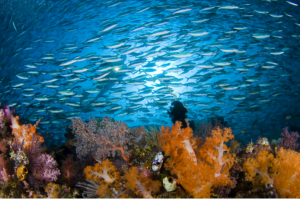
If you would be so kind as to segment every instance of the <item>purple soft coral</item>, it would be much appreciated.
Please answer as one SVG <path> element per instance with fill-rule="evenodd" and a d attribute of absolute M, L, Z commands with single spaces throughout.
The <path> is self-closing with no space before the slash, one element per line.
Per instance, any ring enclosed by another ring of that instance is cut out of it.
<path fill-rule="evenodd" d="M 15 114 L 15 109 L 14 108 L 10 108 L 7 104 L 6 107 L 3 109 L 5 113 L 5 117 L 8 121 L 10 119 L 11 115 Z"/>
<path fill-rule="evenodd" d="M 31 166 L 30 169 L 32 170 L 32 174 L 35 178 L 39 180 L 48 182 L 55 181 L 57 180 L 57 176 L 60 175 L 60 171 L 57 168 L 57 164 L 55 160 L 49 155 L 45 154 L 40 154 L 37 156 L 31 157 L 30 162 L 29 162 Z"/>
<path fill-rule="evenodd" d="M 282 146 L 284 149 L 288 149 L 295 150 L 297 147 L 298 149 L 299 144 L 297 144 L 297 141 L 300 136 L 299 136 L 298 132 L 290 132 L 289 134 L 288 127 L 287 127 L 285 128 L 284 128 L 282 133 L 281 134 L 282 137 L 281 140 L 278 145 L 278 149 L 280 149 Z"/>

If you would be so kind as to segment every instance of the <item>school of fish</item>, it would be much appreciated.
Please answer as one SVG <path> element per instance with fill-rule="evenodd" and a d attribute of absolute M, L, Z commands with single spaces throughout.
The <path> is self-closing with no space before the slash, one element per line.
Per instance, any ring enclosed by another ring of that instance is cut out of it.
<path fill-rule="evenodd" d="M 275 129 L 281 129 L 289 123 L 299 122 L 299 58 L 300 27 L 299 2 L 282 0 L 222 1 L 218 0 L 208 1 L 154 0 L 136 1 L 78 1 L 74 0 L 50 1 L 27 1 L 28 9 L 23 11 L 21 6 L 1 2 L 1 28 L 2 36 L 0 40 L 0 103 L 16 108 L 19 117 L 33 124 L 40 119 L 39 130 L 42 134 L 53 133 L 52 144 L 60 144 L 64 139 L 65 130 L 73 117 L 80 117 L 86 120 L 90 117 L 102 117 L 106 115 L 125 122 L 131 127 L 146 125 L 172 125 L 166 110 L 175 99 L 181 101 L 188 110 L 188 119 L 200 120 L 216 116 L 223 116 L 237 137 L 250 139 L 260 135 L 271 135 Z"/>

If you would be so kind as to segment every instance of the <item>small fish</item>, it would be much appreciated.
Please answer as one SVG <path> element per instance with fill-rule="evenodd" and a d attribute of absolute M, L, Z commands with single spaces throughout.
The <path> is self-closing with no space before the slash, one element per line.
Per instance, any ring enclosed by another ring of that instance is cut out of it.
<path fill-rule="evenodd" d="M 293 116 L 289 114 L 288 114 L 286 115 L 285 116 L 286 121 L 287 120 L 291 118 Z"/>
<path fill-rule="evenodd" d="M 15 30 L 17 33 L 17 31 L 14 21 L 12 23 Z"/>
<path fill-rule="evenodd" d="M 242 134 L 246 133 L 246 130 L 242 130 L 241 133 L 244 133 Z"/>

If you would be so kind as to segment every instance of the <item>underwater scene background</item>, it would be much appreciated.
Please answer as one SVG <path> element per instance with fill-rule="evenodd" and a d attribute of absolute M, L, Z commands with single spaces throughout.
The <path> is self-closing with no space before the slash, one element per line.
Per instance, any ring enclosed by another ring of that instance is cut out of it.
<path fill-rule="evenodd" d="M 0 126 L 2 142 L 0 148 L 0 180 L 15 182 L 32 197 L 42 197 L 46 194 L 51 197 L 76 197 L 80 195 L 91 197 L 150 197 L 155 194 L 159 197 L 281 197 L 300 197 L 296 192 L 299 183 L 287 184 L 290 190 L 277 188 L 297 172 L 298 155 L 299 109 L 299 67 L 300 17 L 298 0 L 204 1 L 160 0 L 126 1 L 26 0 L 0 0 L 0 103 Z M 296 159 L 285 163 L 296 163 L 290 174 L 284 176 L 279 173 L 287 169 L 277 163 L 286 161 L 281 157 Z M 164 182 L 173 183 L 181 184 L 174 196 L 163 196 L 162 184 L 168 192 L 174 191 L 174 184 L 166 186 Z M 235 186 L 246 180 L 254 185 L 266 185 L 263 190 Z M 179 178 L 199 174 L 202 169 L 215 178 L 202 176 L 196 180 Z M 97 175 L 106 169 L 111 169 L 109 176 Z M 253 191 L 247 196 L 238 194 L 239 190 Z M 278 171 L 274 174 L 266 175 L 271 166 Z M 78 177 L 70 176 L 81 170 L 86 174 Z M 18 197 L 22 194 L 8 196 L 5 190 L 3 197 Z M 142 166 L 153 171 L 137 168 L 131 166 Z M 202 185 L 195 189 L 190 183 Z M 72 190 L 76 186 L 86 190 Z M 80 162 L 79 169 L 72 168 Z M 43 186 L 45 191 L 36 191 Z M 183 166 L 191 170 L 184 172 Z M 51 163 L 48 169 L 44 163 Z M 139 192 L 134 195 L 129 190 Z M 242 177 L 236 171 L 244 173 Z"/>

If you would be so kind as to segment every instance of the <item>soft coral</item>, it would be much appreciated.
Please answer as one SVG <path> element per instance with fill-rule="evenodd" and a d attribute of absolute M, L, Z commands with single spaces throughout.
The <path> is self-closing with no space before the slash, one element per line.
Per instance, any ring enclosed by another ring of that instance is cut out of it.
<path fill-rule="evenodd" d="M 18 143 L 24 143 L 24 148 L 28 150 L 30 147 L 30 146 L 32 143 L 34 135 L 39 137 L 39 139 L 38 141 L 42 144 L 44 141 L 43 137 L 41 136 L 36 132 L 38 123 L 39 121 L 33 126 L 30 124 L 26 124 L 20 125 L 19 122 L 19 117 L 17 116 L 15 117 L 11 116 L 11 120 L 12 126 L 11 124 L 12 132 L 12 133 L 15 137 Z"/>
<path fill-rule="evenodd" d="M 228 185 L 232 187 L 234 186 L 234 182 L 229 178 L 229 169 L 232 167 L 235 155 L 229 153 L 225 142 L 233 138 L 230 128 L 225 128 L 222 130 L 218 128 L 212 132 L 212 137 L 206 139 L 206 141 L 202 146 L 198 147 L 198 140 L 192 137 L 193 135 L 192 129 L 188 127 L 184 129 L 181 129 L 181 122 L 177 122 L 172 127 L 172 132 L 168 127 L 166 128 L 162 127 L 160 133 L 158 134 L 159 144 L 166 154 L 170 156 L 165 165 L 165 168 L 171 169 L 171 173 L 178 177 L 178 182 L 191 194 L 195 197 L 210 197 L 210 193 L 212 189 L 212 186 L 224 186 Z"/>
<path fill-rule="evenodd" d="M 133 167 L 127 171 L 124 176 L 125 177 L 123 178 L 127 180 L 126 184 L 125 184 L 127 188 L 135 192 L 136 195 L 141 195 L 145 198 L 152 198 L 152 195 L 157 192 L 159 191 L 161 185 L 160 181 L 154 181 L 144 176 L 143 173 L 139 172 L 138 168 L 137 167 Z"/>
<path fill-rule="evenodd" d="M 109 185 L 113 184 L 117 185 L 115 184 L 121 180 L 119 180 L 120 176 L 119 173 L 116 169 L 114 165 L 107 159 L 101 163 L 97 163 L 93 166 L 87 166 L 84 170 L 84 172 L 86 176 L 86 180 L 88 181 L 93 180 L 97 185 L 98 183 L 99 187 L 97 191 L 97 195 L 100 197 L 104 197 L 107 195 L 112 193 L 109 187 Z"/>
<path fill-rule="evenodd" d="M 248 158 L 243 167 L 245 172 L 246 178 L 254 184 L 263 184 L 267 187 L 274 186 L 279 194 L 284 198 L 298 198 L 300 195 L 299 189 L 300 181 L 300 153 L 292 150 L 286 150 L 281 148 L 278 152 L 275 158 L 272 153 L 265 151 L 260 152 L 257 159 Z M 256 176 L 257 173 L 260 176 Z"/>

